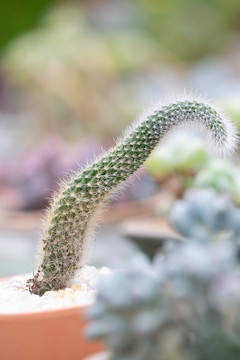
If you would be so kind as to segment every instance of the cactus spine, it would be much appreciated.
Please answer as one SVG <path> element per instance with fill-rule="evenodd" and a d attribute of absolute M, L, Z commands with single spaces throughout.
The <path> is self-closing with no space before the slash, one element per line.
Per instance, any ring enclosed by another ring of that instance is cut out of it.
<path fill-rule="evenodd" d="M 162 138 L 178 125 L 187 124 L 196 124 L 203 128 L 215 147 L 224 153 L 233 146 L 234 140 L 233 130 L 230 123 L 219 115 L 213 108 L 200 102 L 187 100 L 170 104 L 152 112 L 133 126 L 131 130 L 118 142 L 114 148 L 104 154 L 91 165 L 87 166 L 83 171 L 75 173 L 62 186 L 59 193 L 54 196 L 52 203 L 47 213 L 46 220 L 42 235 L 40 264 L 37 273 L 28 282 L 28 287 L 31 292 L 40 295 L 49 290 L 57 290 L 68 286 L 77 271 L 84 263 L 91 240 L 93 230 L 102 211 L 107 201 L 119 185 L 138 169 L 144 162 Z"/>

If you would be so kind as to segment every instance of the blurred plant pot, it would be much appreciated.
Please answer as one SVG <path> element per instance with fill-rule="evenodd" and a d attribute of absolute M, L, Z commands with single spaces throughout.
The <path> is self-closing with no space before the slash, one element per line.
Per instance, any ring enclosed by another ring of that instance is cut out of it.
<path fill-rule="evenodd" d="M 173 239 L 177 241 L 181 241 L 184 239 L 174 230 L 166 219 L 161 219 L 155 215 L 155 217 L 141 218 L 126 221 L 121 223 L 120 228 L 124 235 L 132 241 L 151 259 L 153 259 L 157 252 L 161 251 L 166 240 Z"/>
<path fill-rule="evenodd" d="M 96 341 L 89 341 L 84 334 L 87 322 L 86 313 L 87 306 L 76 306 L 69 308 L 37 312 L 13 314 L 0 314 L 0 360 L 80 360 L 88 356 L 103 350 L 104 348 L 103 343 Z M 0 280 L 1 281 L 7 280 L 6 278 Z"/>

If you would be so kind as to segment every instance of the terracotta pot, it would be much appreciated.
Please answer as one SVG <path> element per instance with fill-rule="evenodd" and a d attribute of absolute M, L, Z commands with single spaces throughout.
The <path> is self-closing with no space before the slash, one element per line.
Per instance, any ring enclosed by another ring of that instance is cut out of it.
<path fill-rule="evenodd" d="M 84 333 L 87 323 L 86 314 L 87 306 L 74 307 L 65 309 L 16 314 L 0 314 L 0 360 L 81 360 L 88 356 L 104 349 L 103 343 L 96 341 L 91 341 L 87 340 Z"/>
<path fill-rule="evenodd" d="M 129 220 L 122 222 L 119 227 L 123 234 L 132 241 L 152 260 L 157 253 L 157 252 L 161 251 L 167 239 L 173 239 L 177 241 L 184 241 L 184 238 L 177 233 L 176 231 L 166 219 L 162 219 L 157 216 L 152 216 L 150 217 L 142 217 Z"/>

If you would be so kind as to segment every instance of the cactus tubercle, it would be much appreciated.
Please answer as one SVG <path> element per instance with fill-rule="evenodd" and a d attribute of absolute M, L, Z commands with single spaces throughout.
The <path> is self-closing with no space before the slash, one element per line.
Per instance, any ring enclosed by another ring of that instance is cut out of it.
<path fill-rule="evenodd" d="M 200 102 L 186 100 L 164 106 L 141 119 L 123 137 L 113 148 L 104 154 L 92 164 L 88 166 L 81 172 L 77 172 L 66 181 L 61 187 L 59 193 L 55 195 L 47 212 L 46 219 L 42 234 L 39 268 L 33 277 L 28 282 L 28 289 L 33 293 L 41 295 L 48 290 L 59 290 L 69 285 L 77 270 L 84 265 L 95 225 L 107 202 L 118 186 L 139 169 L 163 137 L 180 125 L 191 124 L 196 125 L 205 132 L 206 136 L 218 151 L 224 153 L 234 147 L 235 138 L 233 126 L 214 109 L 210 106 Z"/>

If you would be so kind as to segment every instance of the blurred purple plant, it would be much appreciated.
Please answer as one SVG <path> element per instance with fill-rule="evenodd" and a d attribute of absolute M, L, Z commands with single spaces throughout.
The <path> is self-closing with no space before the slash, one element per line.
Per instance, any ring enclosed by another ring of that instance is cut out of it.
<path fill-rule="evenodd" d="M 11 186 L 19 192 L 21 200 L 19 205 L 21 209 L 27 210 L 30 209 L 39 209 L 43 208 L 47 205 L 52 192 L 58 188 L 58 180 L 68 174 L 70 170 L 77 170 L 77 165 L 83 166 L 86 160 L 90 160 L 101 151 L 101 146 L 105 145 L 100 139 L 94 138 L 86 139 L 75 146 L 67 144 L 60 138 L 50 137 L 32 151 L 27 150 L 16 159 L 10 162 L 9 161 L 2 164 L 2 168 L 0 174 L 0 189 L 4 186 Z"/>

